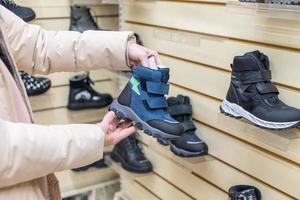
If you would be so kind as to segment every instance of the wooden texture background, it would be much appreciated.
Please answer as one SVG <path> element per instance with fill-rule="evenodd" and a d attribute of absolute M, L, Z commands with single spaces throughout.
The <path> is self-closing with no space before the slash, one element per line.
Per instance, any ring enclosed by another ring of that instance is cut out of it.
<path fill-rule="evenodd" d="M 193 118 L 198 128 L 197 135 L 209 145 L 209 156 L 198 158 L 179 158 L 172 154 L 168 148 L 160 145 L 153 139 L 141 133 L 139 138 L 146 156 L 153 162 L 154 169 L 152 173 L 141 175 L 129 173 L 121 169 L 118 164 L 111 162 L 112 168 L 121 175 L 124 193 L 131 199 L 138 200 L 145 199 L 154 200 L 158 199 L 175 200 L 191 199 L 208 200 L 224 200 L 228 198 L 227 192 L 230 186 L 238 184 L 248 184 L 256 186 L 261 190 L 264 200 L 293 200 L 300 199 L 300 128 L 279 132 L 260 129 L 244 121 L 232 119 L 220 114 L 219 107 L 226 94 L 230 79 L 230 65 L 234 56 L 243 54 L 248 51 L 260 50 L 269 56 L 273 75 L 273 79 L 280 91 L 280 98 L 290 105 L 300 108 L 300 33 L 300 20 L 283 19 L 257 14 L 246 14 L 242 8 L 228 9 L 225 0 L 161 1 L 131 1 L 126 2 L 125 17 L 125 29 L 137 32 L 145 45 L 156 50 L 160 53 L 163 63 L 171 68 L 170 88 L 170 95 L 184 94 L 191 98 L 194 114 Z M 49 76 L 53 82 L 53 86 L 50 91 L 40 96 L 30 98 L 37 122 L 42 124 L 65 123 L 89 123 L 99 121 L 107 109 L 74 112 L 66 110 L 68 87 L 68 79 L 72 73 L 62 73 Z M 65 0 L 47 0 L 43 1 L 23 0 L 17 0 L 21 4 L 32 6 L 37 13 L 37 19 L 33 22 L 51 30 L 67 30 L 69 26 L 69 2 Z M 119 82 L 125 84 L 128 79 L 104 70 L 99 70 L 91 73 L 96 89 L 104 92 L 108 91 L 117 97 L 119 90 Z M 116 30 L 118 26 L 118 7 L 111 5 L 98 5 L 92 7 L 97 17 L 99 26 L 107 29 Z M 100 176 L 92 176 L 95 180 L 101 180 Z M 61 181 L 70 179 L 62 178 Z"/>

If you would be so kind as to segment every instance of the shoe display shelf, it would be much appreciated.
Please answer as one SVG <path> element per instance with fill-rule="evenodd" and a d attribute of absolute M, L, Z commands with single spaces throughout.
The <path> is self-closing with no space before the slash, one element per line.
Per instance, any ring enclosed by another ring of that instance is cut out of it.
<path fill-rule="evenodd" d="M 174 155 L 169 148 L 161 146 L 153 139 L 141 134 L 141 140 L 144 144 L 144 151 L 154 167 L 154 173 L 158 173 L 181 190 L 190 195 L 195 199 L 206 199 L 195 195 L 205 195 L 205 191 L 201 191 L 201 187 L 189 180 L 189 184 L 183 184 L 184 177 L 178 178 L 181 171 L 177 168 L 171 172 L 171 165 L 179 166 L 200 180 L 204 180 L 210 186 L 214 186 L 224 192 L 228 191 L 229 187 L 238 184 L 248 184 L 256 186 L 262 191 L 263 199 L 293 200 L 300 199 L 300 195 L 298 187 L 300 183 L 300 128 L 295 128 L 283 131 L 272 131 L 257 127 L 244 120 L 230 118 L 220 113 L 219 107 L 226 96 L 231 76 L 231 70 L 230 66 L 234 57 L 250 51 L 259 50 L 269 56 L 273 80 L 280 93 L 280 98 L 287 104 L 300 109 L 300 67 L 300 33 L 300 23 L 298 19 L 283 18 L 279 12 L 277 17 L 262 13 L 256 14 L 236 13 L 240 8 L 230 8 L 225 1 L 158 1 L 151 3 L 140 1 L 125 5 L 125 30 L 132 30 L 139 34 L 145 46 L 152 48 L 160 53 L 163 64 L 170 67 L 170 96 L 181 94 L 189 96 L 193 107 L 193 118 L 197 128 L 197 135 L 207 143 L 209 148 L 209 156 L 200 159 L 194 164 L 191 159 L 179 158 Z M 198 191 L 194 193 L 188 186 L 196 187 Z M 280 12 L 286 12 L 282 6 Z"/>
<path fill-rule="evenodd" d="M 42 95 L 30 97 L 30 100 L 36 121 L 37 123 L 46 124 L 56 124 L 79 123 L 90 123 L 95 122 L 101 120 L 103 115 L 106 113 L 108 108 L 97 109 L 93 109 L 77 111 L 71 111 L 67 109 L 68 98 L 69 88 L 69 78 L 76 73 L 66 73 L 62 73 L 52 74 L 47 76 L 52 82 L 52 86 L 49 91 Z M 94 80 L 95 84 L 94 86 L 96 90 L 105 92 L 112 93 L 113 97 L 117 95 L 118 86 L 114 80 L 114 74 L 108 71 L 104 70 L 97 70 L 90 73 L 91 78 Z M 53 116 L 50 119 L 49 116 Z"/>
<path fill-rule="evenodd" d="M 16 3 L 25 6 L 31 7 L 36 13 L 36 19 L 29 23 L 39 24 L 46 29 L 51 30 L 69 30 L 70 22 L 70 5 L 72 5 L 72 2 L 68 0 L 17 0 Z M 97 23 L 101 28 L 109 30 L 118 30 L 118 15 L 119 13 L 117 5 L 103 4 L 98 2 L 98 3 L 86 6 L 91 7 L 93 14 L 94 18 L 97 19 Z M 81 0 L 82 4 L 85 2 Z"/>
<path fill-rule="evenodd" d="M 261 17 L 279 19 L 294 20 L 299 21 L 300 19 L 300 6 L 298 5 L 284 5 L 278 4 L 256 3 L 244 2 L 234 1 L 230 1 L 226 2 L 227 11 L 229 15 L 234 15 L 238 18 L 238 15 L 247 15 Z"/>
<path fill-rule="evenodd" d="M 119 190 L 119 180 L 118 176 L 112 169 L 108 168 L 104 168 L 100 169 L 90 169 L 84 172 L 74 172 L 70 170 L 65 171 L 56 173 L 56 175 L 60 183 L 61 193 L 62 191 L 62 197 L 65 198 L 69 197 L 83 193 L 87 193 L 91 200 L 95 200 L 97 199 L 92 197 L 100 194 L 98 194 L 101 190 L 106 190 L 106 195 L 104 191 L 102 193 L 103 196 L 108 195 L 109 190 L 112 194 Z"/>

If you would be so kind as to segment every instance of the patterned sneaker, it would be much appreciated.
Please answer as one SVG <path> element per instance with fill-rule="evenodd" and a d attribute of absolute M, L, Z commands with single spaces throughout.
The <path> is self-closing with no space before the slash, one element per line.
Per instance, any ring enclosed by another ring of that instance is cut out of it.
<path fill-rule="evenodd" d="M 40 77 L 36 77 L 32 76 L 27 73 L 23 71 L 19 71 L 20 75 L 25 87 L 26 91 L 29 97 L 30 96 L 39 95 L 44 93 L 49 90 L 49 89 L 51 86 L 51 82 L 48 78 Z"/>

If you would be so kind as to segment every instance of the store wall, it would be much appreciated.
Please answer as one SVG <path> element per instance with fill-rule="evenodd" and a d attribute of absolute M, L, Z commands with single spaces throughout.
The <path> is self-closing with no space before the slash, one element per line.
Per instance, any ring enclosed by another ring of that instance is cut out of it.
<path fill-rule="evenodd" d="M 171 68 L 170 84 L 171 88 L 170 95 L 185 94 L 191 98 L 194 112 L 194 120 L 198 128 L 197 133 L 209 146 L 209 156 L 204 158 L 186 159 L 179 158 L 170 153 L 168 147 L 162 147 L 153 139 L 141 134 L 141 140 L 144 144 L 144 150 L 154 165 L 154 173 L 147 176 L 129 178 L 128 190 L 130 194 L 148 194 L 150 199 L 195 199 L 222 200 L 227 199 L 227 191 L 230 186 L 238 184 L 250 184 L 258 187 L 262 192 L 264 200 L 277 200 L 300 199 L 300 128 L 279 132 L 269 131 L 253 126 L 245 121 L 233 119 L 220 114 L 219 107 L 226 94 L 230 80 L 230 66 L 234 56 L 243 54 L 248 51 L 259 50 L 269 56 L 274 81 L 280 92 L 280 98 L 288 104 L 300 108 L 300 22 L 293 13 L 281 8 L 276 11 L 268 9 L 261 12 L 243 7 L 226 6 L 226 0 L 206 0 L 185 1 L 127 1 L 125 11 L 126 29 L 133 30 L 139 34 L 145 45 L 156 50 L 160 53 L 163 63 Z M 138 195 L 132 195 L 134 199 L 139 199 Z"/>

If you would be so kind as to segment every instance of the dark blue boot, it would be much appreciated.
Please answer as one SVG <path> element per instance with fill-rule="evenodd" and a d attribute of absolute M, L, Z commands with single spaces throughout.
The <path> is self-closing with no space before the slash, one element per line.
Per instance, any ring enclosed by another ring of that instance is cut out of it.
<path fill-rule="evenodd" d="M 129 82 L 116 100 L 111 105 L 110 109 L 115 112 L 118 117 L 124 119 L 130 119 L 134 121 L 137 127 L 143 130 L 146 134 L 151 135 L 156 138 L 167 138 L 172 139 L 180 137 L 183 133 L 184 129 L 182 125 L 171 117 L 167 111 L 167 102 L 164 96 L 169 90 L 169 86 L 167 83 L 169 79 L 169 68 L 160 68 L 157 70 L 153 70 L 139 65 L 133 72 L 133 74 Z"/>

